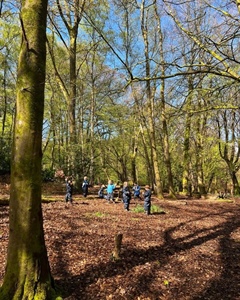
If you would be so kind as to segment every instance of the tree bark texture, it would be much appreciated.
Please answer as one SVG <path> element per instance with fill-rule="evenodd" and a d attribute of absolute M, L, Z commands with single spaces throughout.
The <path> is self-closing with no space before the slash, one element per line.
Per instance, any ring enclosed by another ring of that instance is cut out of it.
<path fill-rule="evenodd" d="M 154 115 L 154 98 L 150 81 L 147 81 L 146 84 L 147 109 L 148 115 L 149 137 L 151 152 L 152 166 L 154 173 L 154 190 L 158 198 L 163 198 L 162 184 L 161 179 L 158 163 L 158 154 L 157 149 L 155 132 Z M 141 27 L 142 35 L 144 42 L 145 64 L 145 70 L 146 78 L 150 78 L 150 73 L 151 75 L 150 68 L 149 48 L 148 37 L 148 30 L 147 25 L 145 21 L 146 16 L 145 15 L 145 1 L 143 1 L 141 7 Z"/>
<path fill-rule="evenodd" d="M 190 144 L 191 124 L 191 114 L 187 112 L 186 117 L 184 134 L 183 157 L 184 155 L 183 162 L 183 172 L 182 179 L 183 195 L 189 195 L 191 194 L 190 183 L 190 170 L 189 172 L 190 164 Z M 189 90 L 189 94 L 186 105 L 187 105 L 187 108 L 190 108 L 192 103 L 192 94 L 193 87 L 192 78 L 189 78 L 188 85 Z"/>
<path fill-rule="evenodd" d="M 115 237 L 115 245 L 114 249 L 112 253 L 112 256 L 114 260 L 119 260 L 120 258 L 121 247 L 123 235 L 121 234 L 116 234 Z"/>
<path fill-rule="evenodd" d="M 17 91 L 16 112 L 12 152 L 11 177 L 10 208 L 9 216 L 10 228 L 6 270 L 3 285 L 0 291 L 0 299 L 7 300 L 11 299 L 15 300 L 32 299 L 53 299 L 55 294 L 53 286 L 44 238 L 42 209 L 41 208 L 41 189 L 42 131 L 44 104 L 45 70 L 46 58 L 46 32 L 47 0 L 39 0 L 29 1 L 22 1 L 21 17 L 20 15 L 22 30 L 22 43 L 19 58 L 19 62 L 17 78 Z"/>

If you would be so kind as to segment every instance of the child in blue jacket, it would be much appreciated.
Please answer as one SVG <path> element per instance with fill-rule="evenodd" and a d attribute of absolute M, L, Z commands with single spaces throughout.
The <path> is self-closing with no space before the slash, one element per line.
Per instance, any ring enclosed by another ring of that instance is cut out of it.
<path fill-rule="evenodd" d="M 115 186 L 112 181 L 113 180 L 109 180 L 108 182 L 107 189 L 107 199 L 109 204 L 110 200 L 112 200 L 115 204 L 114 196 L 114 192 Z"/>
<path fill-rule="evenodd" d="M 137 198 L 140 200 L 141 200 L 140 191 L 141 190 L 140 186 L 136 183 L 134 183 L 132 190 L 133 191 L 133 195 L 134 199 Z"/>

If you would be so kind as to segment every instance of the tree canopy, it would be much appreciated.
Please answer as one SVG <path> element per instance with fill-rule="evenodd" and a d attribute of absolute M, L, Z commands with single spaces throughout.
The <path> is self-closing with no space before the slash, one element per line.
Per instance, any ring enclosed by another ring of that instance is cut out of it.
<path fill-rule="evenodd" d="M 47 63 L 45 93 L 45 105 L 42 136 L 43 150 L 42 171 L 45 178 L 53 177 L 56 171 L 63 170 L 65 175 L 73 175 L 78 183 L 87 174 L 92 184 L 105 182 L 110 178 L 121 183 L 125 180 L 137 181 L 141 184 L 150 184 L 161 198 L 166 190 L 173 196 L 180 191 L 186 194 L 214 192 L 223 189 L 239 194 L 238 172 L 239 168 L 239 31 L 239 1 L 189 1 L 185 2 L 156 0 L 126 1 L 58 1 L 50 0 L 48 6 L 47 33 Z M 2 1 L 1 10 L 1 34 L 0 39 L 1 87 L 0 119 L 1 129 L 1 173 L 10 171 L 9 149 L 11 145 L 15 107 L 14 103 L 16 82 L 17 54 L 19 50 L 19 34 L 20 24 L 18 18 L 19 2 Z"/>

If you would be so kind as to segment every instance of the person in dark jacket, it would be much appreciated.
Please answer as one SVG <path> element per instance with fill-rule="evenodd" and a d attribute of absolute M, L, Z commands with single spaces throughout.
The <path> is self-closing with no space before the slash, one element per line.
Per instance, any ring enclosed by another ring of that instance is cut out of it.
<path fill-rule="evenodd" d="M 141 200 L 140 191 L 141 190 L 140 186 L 136 183 L 134 183 L 133 188 L 132 188 L 134 200 L 137 198 L 140 200 Z"/>
<path fill-rule="evenodd" d="M 145 188 L 145 190 L 143 194 L 144 200 L 144 210 L 147 215 L 150 215 L 151 211 L 151 190 L 149 185 L 146 185 Z"/>
<path fill-rule="evenodd" d="M 99 198 L 104 199 L 106 199 L 106 195 L 104 193 L 104 189 L 107 187 L 103 184 L 102 184 L 98 192 L 98 194 Z"/>
<path fill-rule="evenodd" d="M 131 198 L 131 193 L 130 189 L 128 185 L 128 182 L 124 182 L 123 185 L 122 192 L 122 196 L 124 205 L 124 209 L 127 211 L 129 211 L 130 200 Z"/>
<path fill-rule="evenodd" d="M 70 177 L 69 176 L 66 180 L 66 191 L 65 202 L 67 203 L 71 203 L 72 205 L 72 201 L 73 185 L 72 178 Z"/>
<path fill-rule="evenodd" d="M 84 176 L 84 179 L 82 184 L 82 188 L 83 196 L 86 197 L 87 197 L 88 193 L 88 190 L 89 184 L 87 176 Z"/>

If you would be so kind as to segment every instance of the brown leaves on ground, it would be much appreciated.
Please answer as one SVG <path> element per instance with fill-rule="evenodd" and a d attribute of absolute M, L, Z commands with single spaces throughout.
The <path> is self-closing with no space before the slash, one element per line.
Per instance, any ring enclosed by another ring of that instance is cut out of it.
<path fill-rule="evenodd" d="M 108 204 L 105 200 L 97 198 L 96 194 L 90 194 L 86 199 L 79 195 L 74 195 L 74 201 L 72 206 L 66 206 L 64 202 L 64 194 L 51 196 L 54 201 L 43 203 L 45 237 L 52 273 L 57 285 L 63 290 L 64 299 L 71 300 L 111 299 L 162 300 L 200 299 L 219 300 L 236 300 L 240 298 L 240 200 L 236 199 L 232 202 L 221 202 L 217 200 L 176 200 L 178 201 L 152 199 L 152 205 L 157 206 L 164 210 L 165 214 L 157 213 L 148 216 L 141 212 L 136 212 L 135 208 L 143 203 L 138 200 L 132 200 L 129 212 L 124 211 L 122 202 Z M 0 204 L 0 284 L 3 279 L 7 248 L 8 236 L 8 206 Z M 123 234 L 121 260 L 113 260 L 114 238 L 117 233 Z"/>

